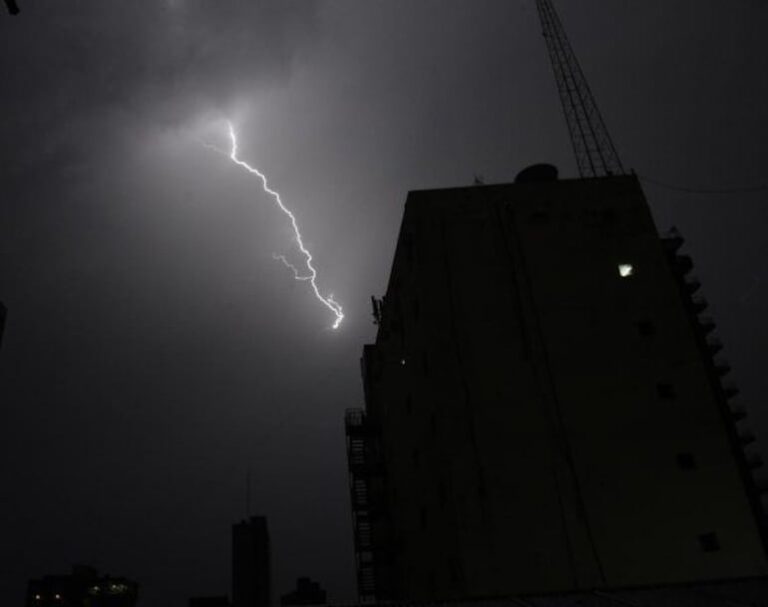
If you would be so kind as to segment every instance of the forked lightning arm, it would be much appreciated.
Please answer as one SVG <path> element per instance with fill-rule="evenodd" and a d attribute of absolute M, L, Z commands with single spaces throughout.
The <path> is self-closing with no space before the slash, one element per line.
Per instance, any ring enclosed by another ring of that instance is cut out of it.
<path fill-rule="evenodd" d="M 238 144 L 236 132 L 232 123 L 228 122 L 228 128 L 231 145 L 231 149 L 228 155 L 233 162 L 261 180 L 263 190 L 273 198 L 282 212 L 289 218 L 297 245 L 305 260 L 307 273 L 302 273 L 282 255 L 274 255 L 275 259 L 282 261 L 285 265 L 293 271 L 296 280 L 308 282 L 316 298 L 334 314 L 335 320 L 332 326 L 334 330 L 339 327 L 344 318 L 342 306 L 334 300 L 332 294 L 326 297 L 321 294 L 316 282 L 317 272 L 313 264 L 313 256 L 305 246 L 295 215 L 284 205 L 278 192 L 270 188 L 265 175 L 238 157 Z"/>

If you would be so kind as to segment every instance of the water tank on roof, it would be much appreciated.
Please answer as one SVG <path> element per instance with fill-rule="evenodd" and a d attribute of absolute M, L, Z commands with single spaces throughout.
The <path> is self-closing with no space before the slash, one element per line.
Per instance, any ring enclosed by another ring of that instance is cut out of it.
<path fill-rule="evenodd" d="M 558 178 L 558 170 L 554 165 L 543 163 L 539 163 L 527 167 L 518 173 L 515 179 L 515 183 L 526 183 L 539 182 L 556 181 Z"/>

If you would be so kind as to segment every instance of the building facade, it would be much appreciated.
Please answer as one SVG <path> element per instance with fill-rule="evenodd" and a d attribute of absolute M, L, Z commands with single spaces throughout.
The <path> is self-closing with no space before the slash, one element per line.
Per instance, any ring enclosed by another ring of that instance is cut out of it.
<path fill-rule="evenodd" d="M 73 568 L 71 575 L 50 575 L 28 581 L 26 607 L 65 607 L 69 606 L 102 607 L 135 607 L 138 597 L 138 583 L 122 577 L 102 576 L 94 568 L 78 565 Z"/>
<path fill-rule="evenodd" d="M 660 238 L 636 177 L 630 176 L 558 181 L 554 169 L 525 171 L 514 184 L 411 192 L 408 197 L 385 298 L 373 302 L 378 329 L 375 343 L 364 347 L 362 366 L 366 409 L 347 412 L 347 441 L 360 598 L 424 600 L 462 599 L 676 583 L 766 575 L 768 566 L 760 497 L 751 470 L 758 463 L 743 446 L 750 440 L 737 423 L 741 413 L 728 403 L 734 391 L 722 380 L 728 368 L 719 362 L 711 322 L 700 314 L 707 304 L 697 296 L 698 283 L 690 278 L 691 260 L 680 253 L 681 237 Z"/>
<path fill-rule="evenodd" d="M 252 516 L 248 519 L 232 526 L 232 607 L 268 607 L 271 603 L 271 580 L 270 545 L 266 518 L 261 516 Z"/>
<path fill-rule="evenodd" d="M 227 596 L 212 596 L 210 597 L 198 597 L 190 598 L 188 602 L 188 607 L 232 607 Z"/>

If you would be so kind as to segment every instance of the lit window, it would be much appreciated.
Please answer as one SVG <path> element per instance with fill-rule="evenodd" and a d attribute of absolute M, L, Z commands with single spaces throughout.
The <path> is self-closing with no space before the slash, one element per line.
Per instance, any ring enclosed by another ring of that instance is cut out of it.
<path fill-rule="evenodd" d="M 42 598 L 40 594 L 37 594 L 34 596 L 35 600 L 41 600 L 41 598 Z"/>
<path fill-rule="evenodd" d="M 619 264 L 618 269 L 620 277 L 624 278 L 632 276 L 634 274 L 634 270 L 633 265 L 629 264 Z"/>
<path fill-rule="evenodd" d="M 401 359 L 400 363 L 401 365 L 405 365 L 406 364 L 406 360 L 404 358 L 402 359 Z"/>
<path fill-rule="evenodd" d="M 61 595 L 57 593 L 57 594 L 54 595 L 55 600 L 59 600 L 61 599 Z"/>

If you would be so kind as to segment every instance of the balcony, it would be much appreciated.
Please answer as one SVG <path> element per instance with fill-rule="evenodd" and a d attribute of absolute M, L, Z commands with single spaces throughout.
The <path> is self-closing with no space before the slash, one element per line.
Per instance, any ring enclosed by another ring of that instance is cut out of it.
<path fill-rule="evenodd" d="M 698 318 L 699 327 L 703 334 L 706 335 L 714 331 L 716 327 L 716 325 L 713 318 L 709 316 L 704 316 Z"/>
<path fill-rule="evenodd" d="M 746 418 L 748 414 L 746 410 L 743 406 L 735 406 L 730 408 L 731 417 L 734 422 L 740 421 Z"/>
<path fill-rule="evenodd" d="M 691 295 L 698 291 L 701 287 L 701 283 L 697 277 L 691 275 L 685 282 L 684 280 L 684 285 L 687 291 Z"/>
<path fill-rule="evenodd" d="M 674 266 L 675 270 L 680 276 L 684 276 L 691 272 L 694 266 L 693 262 L 691 257 L 687 255 L 677 255 L 674 259 Z"/>
<path fill-rule="evenodd" d="M 755 443 L 756 439 L 755 435 L 749 431 L 744 431 L 738 435 L 739 441 L 742 445 L 742 446 L 746 446 Z"/>
<path fill-rule="evenodd" d="M 723 349 L 723 345 L 720 339 L 712 338 L 707 341 L 707 346 L 711 354 L 714 355 L 721 351 Z"/>
<path fill-rule="evenodd" d="M 706 299 L 702 296 L 695 296 L 691 298 L 691 304 L 693 309 L 696 314 L 699 314 L 708 308 L 708 303 Z"/>
<path fill-rule="evenodd" d="M 730 382 L 722 387 L 724 395 L 729 399 L 733 398 L 740 393 L 740 389 L 738 387 L 735 383 Z"/>

